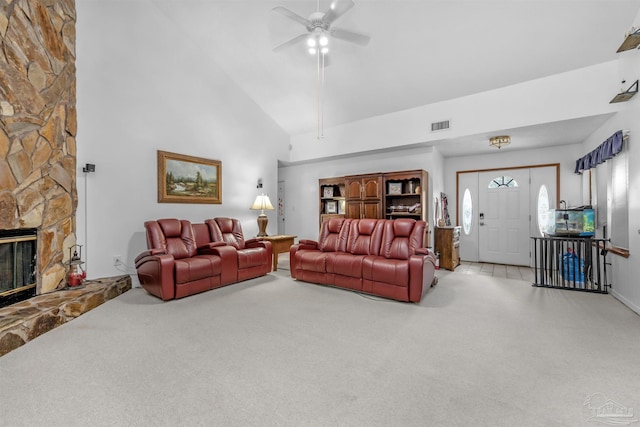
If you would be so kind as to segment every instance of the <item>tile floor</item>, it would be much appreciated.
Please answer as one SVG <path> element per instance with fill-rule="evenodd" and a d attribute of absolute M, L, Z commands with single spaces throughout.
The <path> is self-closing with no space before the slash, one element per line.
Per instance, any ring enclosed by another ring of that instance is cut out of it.
<path fill-rule="evenodd" d="M 527 281 L 533 283 L 534 279 L 533 269 L 529 267 L 495 264 L 470 262 L 462 261 L 460 265 L 454 270 L 455 274 L 487 275 L 497 277 L 504 277 L 514 279 Z"/>

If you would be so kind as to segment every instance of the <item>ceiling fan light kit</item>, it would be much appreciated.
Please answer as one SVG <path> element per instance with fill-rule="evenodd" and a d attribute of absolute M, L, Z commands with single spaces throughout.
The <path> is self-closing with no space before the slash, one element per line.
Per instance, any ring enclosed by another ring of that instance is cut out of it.
<path fill-rule="evenodd" d="M 332 27 L 332 23 L 353 7 L 355 3 L 351 0 L 333 0 L 327 12 L 319 12 L 319 0 L 317 4 L 317 11 L 310 14 L 308 19 L 282 6 L 273 7 L 272 11 L 280 14 L 304 26 L 307 32 L 299 35 L 273 48 L 274 53 L 306 40 L 307 50 L 309 54 L 317 56 L 318 79 L 318 129 L 317 140 L 323 139 L 324 75 L 324 69 L 326 65 L 326 56 L 329 51 L 329 37 L 342 40 L 364 46 L 368 44 L 371 39 L 368 35 L 344 29 Z"/>

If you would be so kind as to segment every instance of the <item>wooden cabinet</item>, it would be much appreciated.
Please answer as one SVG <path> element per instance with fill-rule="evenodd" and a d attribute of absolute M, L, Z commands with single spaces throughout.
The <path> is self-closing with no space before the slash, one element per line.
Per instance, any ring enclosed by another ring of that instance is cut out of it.
<path fill-rule="evenodd" d="M 459 239 L 461 227 L 457 226 L 453 227 L 434 227 L 434 251 L 440 253 L 440 267 L 453 271 L 460 263 L 459 252 Z"/>
<path fill-rule="evenodd" d="M 324 220 L 334 217 L 344 217 L 346 208 L 345 203 L 345 182 L 344 177 L 339 177 L 335 178 L 329 178 L 319 179 L 319 214 L 320 226 Z"/>
<path fill-rule="evenodd" d="M 428 222 L 429 190 L 428 173 L 423 170 L 404 171 L 344 176 L 346 177 L 325 178 L 319 180 L 319 213 L 320 225 L 325 219 L 333 217 L 386 219 L 393 219 L 407 217 Z M 429 246 L 429 227 L 426 227 L 425 246 Z"/>
<path fill-rule="evenodd" d="M 375 219 L 382 218 L 383 207 L 382 206 L 382 174 L 363 175 L 349 176 L 345 177 L 346 197 L 346 212 L 345 214 L 347 218 L 373 218 Z"/>

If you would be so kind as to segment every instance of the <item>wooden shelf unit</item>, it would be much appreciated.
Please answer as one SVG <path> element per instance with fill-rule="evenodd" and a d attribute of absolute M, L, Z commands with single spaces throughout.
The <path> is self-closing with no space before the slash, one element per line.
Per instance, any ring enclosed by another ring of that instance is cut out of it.
<path fill-rule="evenodd" d="M 453 271 L 460 263 L 459 246 L 460 226 L 455 226 L 451 227 L 434 227 L 434 251 L 439 252 L 440 268 L 444 268 Z"/>
<path fill-rule="evenodd" d="M 319 224 L 321 225 L 324 220 L 335 217 L 345 217 L 345 182 L 344 177 L 337 177 L 335 178 L 327 178 L 319 179 Z"/>
<path fill-rule="evenodd" d="M 356 175 L 351 175 L 343 177 L 325 178 L 319 180 L 319 212 L 320 226 L 325 219 L 333 217 L 386 219 L 409 218 L 424 220 L 428 225 L 429 200 L 427 196 L 429 187 L 428 174 L 424 169 L 381 173 Z M 429 227 L 426 226 L 425 246 L 429 246 Z"/>

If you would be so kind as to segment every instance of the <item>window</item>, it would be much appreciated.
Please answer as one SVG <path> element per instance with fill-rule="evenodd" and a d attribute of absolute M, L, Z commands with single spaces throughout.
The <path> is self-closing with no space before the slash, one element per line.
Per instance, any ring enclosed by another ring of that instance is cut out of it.
<path fill-rule="evenodd" d="M 493 189 L 505 187 L 508 188 L 518 187 L 518 185 L 514 178 L 507 176 L 502 176 L 492 179 L 489 184 L 487 188 Z"/>
<path fill-rule="evenodd" d="M 593 192 L 591 200 L 596 212 L 596 227 L 603 228 L 602 237 L 610 238 L 611 245 L 617 248 L 624 249 L 629 249 L 628 194 L 628 142 L 625 138 L 623 148 L 617 155 L 589 170 L 590 174 L 589 181 Z"/>
<path fill-rule="evenodd" d="M 553 225 L 553 218 L 550 218 L 549 211 L 549 196 L 548 191 L 544 183 L 540 188 L 538 195 L 537 204 L 537 215 L 538 229 L 541 236 L 544 236 L 546 231 L 547 233 Z"/>
<path fill-rule="evenodd" d="M 463 231 L 465 235 L 469 235 L 471 232 L 472 221 L 473 215 L 473 207 L 471 195 L 469 190 L 470 189 L 466 188 L 463 196 L 462 209 L 462 219 Z"/>

